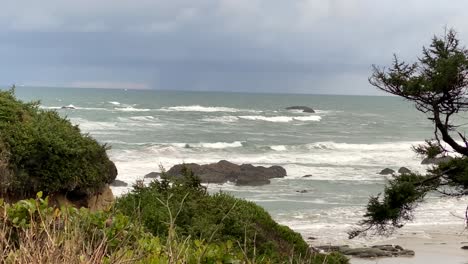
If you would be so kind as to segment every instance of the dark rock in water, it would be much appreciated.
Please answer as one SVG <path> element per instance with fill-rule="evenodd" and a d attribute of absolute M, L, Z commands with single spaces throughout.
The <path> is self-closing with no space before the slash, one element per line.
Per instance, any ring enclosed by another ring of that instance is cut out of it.
<path fill-rule="evenodd" d="M 67 105 L 69 106 L 62 106 L 61 109 L 76 109 L 76 107 L 72 105 Z"/>
<path fill-rule="evenodd" d="M 310 240 L 315 240 L 318 238 L 314 237 L 311 236 L 306 239 Z"/>
<path fill-rule="evenodd" d="M 305 175 L 301 178 L 308 178 L 313 176 L 310 174 L 306 175 Z"/>
<path fill-rule="evenodd" d="M 106 183 L 110 184 L 110 183 L 114 182 L 118 174 L 118 171 L 116 166 L 114 162 L 110 161 L 109 160 L 108 167 L 108 176 L 106 180 Z"/>
<path fill-rule="evenodd" d="M 384 169 L 380 172 L 378 173 L 381 175 L 389 175 L 395 173 L 395 172 L 394 170 L 389 168 L 386 168 Z"/>
<path fill-rule="evenodd" d="M 452 160 L 453 158 L 449 156 L 443 156 L 445 157 L 431 158 L 426 158 L 422 160 L 421 164 L 427 165 L 428 164 L 432 164 L 439 165 L 437 164 L 448 162 Z"/>
<path fill-rule="evenodd" d="M 305 106 L 293 106 L 285 108 L 288 110 L 301 110 L 305 113 L 315 113 L 315 112 L 312 108 Z"/>
<path fill-rule="evenodd" d="M 316 248 L 329 252 L 336 251 L 341 253 L 345 255 L 349 255 L 362 258 L 390 257 L 406 256 L 406 257 L 410 256 L 414 256 L 414 251 L 410 250 L 403 249 L 401 246 L 397 245 L 375 245 L 377 246 L 358 248 L 351 248 L 348 246 L 321 246 Z"/>
<path fill-rule="evenodd" d="M 268 168 L 261 166 L 255 166 L 248 164 L 238 165 L 225 160 L 222 160 L 217 163 L 202 165 L 192 163 L 175 165 L 166 172 L 168 176 L 178 176 L 182 175 L 182 170 L 184 167 L 190 170 L 201 179 L 202 183 L 225 183 L 229 181 L 234 182 L 238 185 L 244 185 L 255 186 L 269 184 L 271 178 L 280 178 L 286 176 L 286 170 L 280 166 L 273 166 Z"/>
<path fill-rule="evenodd" d="M 468 250 L 468 246 L 462 246 L 461 249 Z"/>
<path fill-rule="evenodd" d="M 308 191 L 306 190 L 299 190 L 295 192 L 302 193 L 308 193 Z"/>
<path fill-rule="evenodd" d="M 126 187 L 129 185 L 125 182 L 120 180 L 116 180 L 110 184 L 112 185 L 110 186 L 119 187 Z"/>
<path fill-rule="evenodd" d="M 398 173 L 403 174 L 411 173 L 411 169 L 410 171 L 409 169 L 405 167 L 401 167 L 400 169 L 399 167 Z"/>
<path fill-rule="evenodd" d="M 147 174 L 143 177 L 146 178 L 157 178 L 161 176 L 161 173 L 155 172 L 151 172 Z"/>

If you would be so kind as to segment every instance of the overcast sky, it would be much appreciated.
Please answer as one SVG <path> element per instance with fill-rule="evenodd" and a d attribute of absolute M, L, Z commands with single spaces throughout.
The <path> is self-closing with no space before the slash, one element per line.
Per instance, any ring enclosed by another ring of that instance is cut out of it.
<path fill-rule="evenodd" d="M 376 90 L 367 83 L 372 64 L 388 65 L 394 52 L 411 61 L 419 54 L 422 46 L 428 44 L 433 34 L 443 34 L 445 25 L 458 31 L 463 43 L 468 44 L 468 1 L 463 0 L 224 0 L 15 0 L 2 2 L 0 10 L 0 84 L 14 83 L 40 86 L 97 87 L 179 90 L 205 90 L 298 93 L 356 94 L 377 94 Z"/>

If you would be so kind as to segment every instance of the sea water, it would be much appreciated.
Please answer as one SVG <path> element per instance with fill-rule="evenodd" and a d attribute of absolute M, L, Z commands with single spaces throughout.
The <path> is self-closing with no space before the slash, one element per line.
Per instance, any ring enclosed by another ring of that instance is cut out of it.
<path fill-rule="evenodd" d="M 397 97 L 383 96 L 358 96 L 270 94 L 101 89 L 34 88 L 19 87 L 16 91 L 18 97 L 26 101 L 40 100 L 41 108 L 55 110 L 102 143 L 112 146 L 109 154 L 119 170 L 118 179 L 127 182 L 130 186 L 149 172 L 160 171 L 161 166 L 167 169 L 176 164 L 193 162 L 203 164 L 226 160 L 239 164 L 248 163 L 265 166 L 280 165 L 287 169 L 287 178 L 273 179 L 270 185 L 250 187 L 245 186 L 239 187 L 229 183 L 222 185 L 211 184 L 207 186 L 211 192 L 223 191 L 253 201 L 267 209 L 274 219 L 301 233 L 305 237 L 313 236 L 323 243 L 340 243 L 346 238 L 346 232 L 361 219 L 369 197 L 382 191 L 388 176 L 378 175 L 379 171 L 387 167 L 396 170 L 403 166 L 415 171 L 424 172 L 427 167 L 421 164 L 421 159 L 411 149 L 412 145 L 422 143 L 424 139 L 432 137 L 433 125 L 425 115 L 416 111 L 412 104 Z M 467 200 L 431 198 L 416 211 L 415 225 L 438 224 L 462 224 L 463 220 L 452 215 L 463 215 Z M 295 105 L 311 106 L 317 113 L 306 113 L 285 110 L 286 107 Z M 130 187 L 113 187 L 114 194 L 120 195 L 129 191 Z M 76 109 L 61 109 L 64 105 Z"/>

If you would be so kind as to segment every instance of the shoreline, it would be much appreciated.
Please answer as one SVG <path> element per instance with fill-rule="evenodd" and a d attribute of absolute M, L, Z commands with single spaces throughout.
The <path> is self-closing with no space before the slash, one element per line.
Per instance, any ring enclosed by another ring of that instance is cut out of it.
<path fill-rule="evenodd" d="M 376 242 L 370 241 L 367 246 L 390 244 L 393 245 L 399 245 L 406 249 L 415 251 L 415 256 L 411 257 L 393 257 L 366 259 L 351 257 L 350 264 L 395 264 L 399 263 L 418 264 L 437 264 L 441 263 L 454 264 L 468 264 L 468 250 L 461 249 L 462 246 L 468 246 L 468 230 L 464 228 L 462 224 L 459 225 L 409 225 L 400 230 L 393 236 L 385 240 L 376 237 Z"/>

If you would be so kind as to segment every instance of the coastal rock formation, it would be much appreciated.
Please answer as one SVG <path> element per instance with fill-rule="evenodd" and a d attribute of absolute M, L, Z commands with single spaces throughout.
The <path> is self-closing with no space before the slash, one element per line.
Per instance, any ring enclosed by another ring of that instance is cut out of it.
<path fill-rule="evenodd" d="M 115 179 L 117 180 L 114 180 L 111 184 L 111 186 L 116 187 L 126 187 L 129 185 L 125 182 L 120 180 Z"/>
<path fill-rule="evenodd" d="M 377 245 L 370 247 L 352 248 L 347 245 L 339 246 L 330 246 L 319 246 L 314 248 L 317 250 L 321 250 L 327 252 L 331 252 L 335 251 L 347 255 L 363 258 L 389 257 L 410 256 L 414 256 L 415 254 L 413 250 L 409 250 L 405 249 L 398 245 Z"/>
<path fill-rule="evenodd" d="M 115 181 L 118 174 L 118 171 L 116 166 L 114 162 L 109 160 L 108 165 L 108 170 L 106 182 L 107 183 L 109 184 Z"/>
<path fill-rule="evenodd" d="M 305 113 L 315 113 L 315 112 L 312 108 L 305 106 L 290 106 L 292 107 L 287 107 L 286 110 L 301 110 Z"/>
<path fill-rule="evenodd" d="M 394 170 L 389 168 L 386 168 L 379 172 L 380 175 L 389 175 L 395 173 L 395 172 Z"/>
<path fill-rule="evenodd" d="M 111 189 L 110 189 L 109 185 L 106 185 L 98 191 L 92 194 L 82 191 L 75 191 L 64 194 L 62 193 L 57 193 L 50 196 L 50 204 L 57 206 L 72 206 L 77 208 L 84 207 L 88 208 L 92 211 L 104 210 L 108 210 L 111 206 L 115 199 Z"/>
<path fill-rule="evenodd" d="M 88 197 L 86 203 L 87 201 L 87 205 L 86 207 L 90 209 L 92 211 L 104 210 L 108 210 L 112 205 L 115 199 L 111 189 L 110 189 L 109 185 L 107 185 L 98 192 L 93 195 Z"/>
<path fill-rule="evenodd" d="M 61 109 L 76 109 L 76 107 L 70 104 L 71 105 L 63 106 L 62 105 Z"/>
<path fill-rule="evenodd" d="M 255 186 L 269 184 L 271 178 L 280 178 L 286 176 L 286 170 L 279 166 L 273 166 L 268 168 L 261 166 L 254 166 L 250 164 L 246 164 L 238 165 L 225 160 L 222 160 L 217 163 L 201 165 L 195 163 L 179 164 L 174 166 L 165 173 L 170 176 L 178 176 L 182 175 L 182 170 L 184 167 L 190 170 L 201 179 L 202 183 L 225 183 L 229 181 L 234 182 L 238 185 L 242 185 Z"/>
<path fill-rule="evenodd" d="M 433 164 L 437 165 L 441 163 L 447 162 L 453 159 L 452 157 L 448 156 L 443 156 L 445 157 L 428 158 L 423 159 L 421 163 L 421 164 L 425 165 L 429 164 Z"/>
<path fill-rule="evenodd" d="M 401 167 L 400 169 L 399 167 L 398 173 L 403 174 L 407 173 L 411 173 L 411 169 L 410 171 L 409 169 L 405 167 Z"/>
<path fill-rule="evenodd" d="M 157 172 L 151 172 L 147 174 L 143 177 L 145 178 L 149 178 L 152 179 L 157 178 L 161 176 L 161 173 Z"/>

